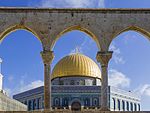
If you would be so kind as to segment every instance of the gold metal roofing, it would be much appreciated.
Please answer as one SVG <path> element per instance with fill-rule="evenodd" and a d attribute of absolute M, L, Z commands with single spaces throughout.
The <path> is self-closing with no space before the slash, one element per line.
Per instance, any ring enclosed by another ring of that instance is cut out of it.
<path fill-rule="evenodd" d="M 90 58 L 84 55 L 77 53 L 73 54 L 72 54 L 65 57 L 60 60 L 55 66 L 52 72 L 52 79 L 59 77 L 63 77 L 76 76 L 74 77 L 79 76 L 92 77 L 101 78 L 101 72 L 97 64 Z"/>

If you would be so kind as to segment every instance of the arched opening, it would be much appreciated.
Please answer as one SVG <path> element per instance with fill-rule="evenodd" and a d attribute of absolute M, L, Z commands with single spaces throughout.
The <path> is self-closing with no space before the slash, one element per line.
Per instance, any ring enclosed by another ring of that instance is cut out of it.
<path fill-rule="evenodd" d="M 84 100 L 84 106 L 87 107 L 90 105 L 90 100 L 91 99 L 87 98 Z"/>
<path fill-rule="evenodd" d="M 122 100 L 122 110 L 125 111 L 125 102 L 126 101 Z"/>
<path fill-rule="evenodd" d="M 120 110 L 120 100 L 118 98 L 117 102 L 119 112 Z"/>
<path fill-rule="evenodd" d="M 128 112 L 129 110 L 129 102 L 126 102 L 126 108 Z"/>
<path fill-rule="evenodd" d="M 13 25 L 15 26 L 11 26 L 4 30 L 0 35 L 0 42 L 2 42 L 2 40 L 6 37 L 8 36 L 6 35 L 10 35 L 9 34 L 18 30 L 25 30 L 33 34 L 34 36 L 35 37 L 39 39 L 40 41 L 40 39 L 37 34 L 37 33 L 33 31 L 33 30 L 28 27 L 21 25 Z"/>
<path fill-rule="evenodd" d="M 110 80 L 109 81 L 111 85 L 116 87 L 122 89 L 131 94 L 136 94 L 132 97 L 139 98 L 139 101 L 136 102 L 139 103 L 140 101 L 141 100 L 141 103 L 143 110 L 147 110 L 149 109 L 146 103 L 150 100 L 150 97 L 148 93 L 145 93 L 148 91 L 150 82 L 148 81 L 149 77 L 149 73 L 150 73 L 149 69 L 150 65 L 149 56 L 150 58 L 150 53 L 148 52 L 150 48 L 150 43 L 148 39 L 148 37 L 149 35 L 144 32 L 147 32 L 142 30 L 136 29 L 138 30 L 125 31 L 127 32 L 122 33 L 115 38 L 112 42 L 109 48 L 109 50 L 113 50 L 114 51 L 112 59 L 110 63 L 109 70 L 109 78 Z M 115 82 L 114 84 L 112 80 L 117 80 L 121 82 Z M 144 91 L 141 92 L 142 87 L 143 88 L 146 87 L 144 90 Z M 146 34 L 147 37 L 145 37 Z M 134 100 L 131 101 L 134 102 Z M 135 79 L 136 77 L 136 81 Z"/>
<path fill-rule="evenodd" d="M 130 110 L 133 111 L 133 103 L 131 101 L 130 106 Z"/>
<path fill-rule="evenodd" d="M 134 105 L 134 111 L 137 111 L 137 106 L 135 102 Z"/>
<path fill-rule="evenodd" d="M 93 104 L 95 107 L 98 106 L 98 99 L 96 98 L 94 98 Z"/>
<path fill-rule="evenodd" d="M 53 71 L 55 67 L 55 65 L 60 64 L 62 64 L 58 62 L 60 61 L 67 56 L 76 55 L 81 55 L 87 56 L 95 62 L 97 62 L 96 59 L 96 55 L 99 50 L 99 48 L 94 40 L 86 33 L 79 30 L 73 30 L 69 32 L 67 32 L 59 37 L 53 49 L 55 57 L 52 64 L 52 82 L 53 86 L 51 87 L 55 87 L 58 85 L 55 83 L 62 81 L 63 81 L 63 83 L 60 87 L 68 89 L 66 92 L 68 92 L 68 103 L 69 103 L 74 99 L 69 96 L 70 95 L 71 95 L 75 98 L 78 98 L 84 107 L 82 108 L 86 109 L 95 108 L 94 105 L 94 101 L 85 93 L 89 90 L 91 90 L 87 87 L 91 87 L 92 89 L 92 86 L 96 87 L 96 85 L 100 85 L 100 79 L 98 78 L 84 75 L 80 73 L 81 75 L 75 73 L 79 69 L 75 68 L 74 69 L 74 65 L 69 66 L 69 65 L 72 60 L 70 61 L 66 60 L 63 60 L 65 63 L 64 65 L 59 66 L 59 71 L 60 73 L 58 75 L 63 75 L 60 77 L 53 78 Z M 79 65 L 83 63 L 82 60 L 78 60 L 80 63 L 77 64 L 76 67 L 80 67 Z M 85 95 L 84 98 L 81 94 L 80 90 L 82 90 Z M 95 104 L 99 107 L 98 102 L 99 101 L 95 101 Z M 88 66 L 89 65 L 88 61 L 84 61 L 85 64 L 86 62 Z M 80 107 L 78 103 L 75 103 L 78 105 L 78 109 L 80 109 L 81 105 Z M 81 66 L 85 66 L 85 68 L 84 72 L 86 72 L 86 66 L 84 65 Z M 91 68 L 90 70 L 94 70 L 95 72 L 95 68 Z M 79 94 L 80 95 L 76 95 L 76 93 L 74 92 L 78 92 Z M 98 98 L 99 98 L 99 95 L 94 96 Z M 62 69 L 63 67 L 63 70 L 60 72 L 60 68 Z M 84 69 L 80 68 L 80 72 Z M 70 76 L 71 75 L 66 75 L 66 73 L 69 74 L 68 73 L 72 75 Z M 66 69 L 71 69 L 68 71 L 66 71 Z M 75 62 L 76 60 L 74 59 L 73 61 Z M 66 64 L 66 61 L 69 62 Z M 77 91 L 76 89 L 78 89 L 80 89 Z M 69 106 L 73 106 L 71 105 L 69 104 Z M 65 74 L 63 73 L 64 71 L 65 73 Z M 66 68 L 64 69 L 65 66 Z M 74 89 L 75 87 L 75 90 L 72 89 Z"/>
<path fill-rule="evenodd" d="M 55 106 L 58 107 L 60 106 L 60 99 L 59 98 L 55 98 L 54 103 Z"/>
<path fill-rule="evenodd" d="M 116 33 L 113 37 L 113 39 L 120 35 L 121 34 L 125 32 L 132 31 L 138 32 L 139 33 L 148 38 L 150 37 L 150 33 L 142 28 L 137 26 L 130 26 L 124 29 L 120 30 L 120 32 Z"/>
<path fill-rule="evenodd" d="M 80 102 L 76 101 L 72 103 L 71 108 L 72 111 L 81 111 L 81 106 Z"/>
<path fill-rule="evenodd" d="M 68 98 L 67 97 L 63 99 L 63 105 L 64 107 L 68 107 Z"/>
<path fill-rule="evenodd" d="M 51 46 L 51 49 L 54 47 L 58 39 L 60 38 L 65 34 L 69 32 L 76 31 L 80 31 L 86 34 L 87 36 L 88 34 L 88 37 L 92 38 L 96 43 L 98 48 L 100 49 L 99 40 L 98 42 L 98 37 L 93 33 L 89 30 L 83 27 L 79 26 L 72 26 L 70 27 L 69 27 L 65 29 L 59 33 L 57 34 L 56 38 L 53 42 Z"/>
<path fill-rule="evenodd" d="M 112 98 L 113 102 L 113 109 L 115 112 L 116 108 L 116 103 L 115 98 Z"/>
<path fill-rule="evenodd" d="M 31 110 L 31 106 L 32 108 L 31 104 L 32 106 L 30 99 L 28 102 L 28 110 Z"/>
<path fill-rule="evenodd" d="M 40 98 L 37 98 L 37 104 L 36 102 L 37 106 L 36 104 L 37 109 L 40 109 Z"/>
<path fill-rule="evenodd" d="M 141 107 L 139 103 L 138 105 L 138 111 L 142 110 L 141 109 Z"/>
<path fill-rule="evenodd" d="M 96 62 L 97 62 L 96 59 L 96 55 L 99 50 L 99 48 L 95 41 L 86 33 L 79 30 L 74 30 L 72 31 L 64 33 L 66 34 L 59 35 L 62 37 L 59 37 L 55 44 L 54 48 L 53 49 L 55 57 L 52 64 L 52 69 L 56 63 L 63 57 L 74 53 L 80 53 L 85 55 L 89 57 Z M 85 84 L 82 82 L 81 80 L 82 84 Z M 80 85 L 80 82 L 79 83 Z"/>
<path fill-rule="evenodd" d="M 33 108 L 31 109 L 35 110 L 36 103 L 35 100 L 35 98 L 32 103 Z"/>
<path fill-rule="evenodd" d="M 21 29 L 12 29 L 12 31 L 9 30 L 4 33 L 0 36 L 5 36 L 5 38 L 3 37 L 1 37 L 0 54 L 2 56 L 0 56 L 3 60 L 2 67 L 2 73 L 4 76 L 4 82 L 3 87 L 4 85 L 4 90 L 9 93 L 9 96 L 13 97 L 13 95 L 20 93 L 24 91 L 38 87 L 43 85 L 43 63 L 40 53 L 42 50 L 42 45 L 40 41 L 34 34 L 27 30 Z M 21 100 L 24 101 L 28 106 L 28 110 L 35 109 L 36 104 L 37 106 L 37 101 L 31 102 L 31 100 Z M 3 42 L 2 40 L 3 38 Z"/>

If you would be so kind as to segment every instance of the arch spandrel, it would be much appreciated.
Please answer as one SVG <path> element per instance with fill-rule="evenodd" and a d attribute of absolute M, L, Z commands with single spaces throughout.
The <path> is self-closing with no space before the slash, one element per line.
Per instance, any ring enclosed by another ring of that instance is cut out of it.
<path fill-rule="evenodd" d="M 90 30 L 84 27 L 81 27 L 81 25 L 72 25 L 74 26 L 69 26 L 66 28 L 61 29 L 63 30 L 57 30 L 60 31 L 54 34 L 56 35 L 53 35 L 53 38 L 51 43 L 51 47 L 49 48 L 53 49 L 54 46 L 57 41 L 60 37 L 66 33 L 70 32 L 74 30 L 77 30 L 83 32 L 91 37 L 96 43 L 99 49 L 101 48 L 100 45 L 98 37 Z"/>

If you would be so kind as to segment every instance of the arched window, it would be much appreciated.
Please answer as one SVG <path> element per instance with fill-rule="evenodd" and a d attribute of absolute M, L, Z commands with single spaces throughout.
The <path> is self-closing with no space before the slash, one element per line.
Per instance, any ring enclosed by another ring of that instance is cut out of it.
<path fill-rule="evenodd" d="M 89 106 L 89 99 L 87 97 L 85 100 L 85 106 Z"/>
<path fill-rule="evenodd" d="M 55 100 L 55 106 L 59 106 L 59 99 L 57 97 Z"/>
<path fill-rule="evenodd" d="M 94 98 L 93 104 L 95 105 L 93 106 L 97 106 L 98 105 L 98 101 L 97 98 Z"/>
<path fill-rule="evenodd" d="M 126 102 L 127 107 L 127 111 L 129 111 L 129 102 Z"/>
<path fill-rule="evenodd" d="M 130 103 L 130 108 L 132 112 L 133 110 L 133 103 Z"/>
<path fill-rule="evenodd" d="M 36 100 L 34 98 L 33 103 L 33 110 L 35 110 L 36 106 Z"/>
<path fill-rule="evenodd" d="M 115 112 L 116 107 L 116 103 L 114 97 L 113 100 L 113 108 Z"/>
<path fill-rule="evenodd" d="M 80 85 L 79 81 L 78 83 L 77 81 L 76 85 Z"/>
<path fill-rule="evenodd" d="M 75 84 L 74 80 L 71 80 L 71 81 L 70 85 L 74 85 Z"/>
<path fill-rule="evenodd" d="M 62 80 L 60 80 L 60 85 L 64 85 L 64 81 Z"/>
<path fill-rule="evenodd" d="M 37 109 L 39 109 L 40 105 L 40 98 L 37 98 Z"/>
<path fill-rule="evenodd" d="M 138 104 L 138 109 L 140 112 L 140 104 Z"/>
<path fill-rule="evenodd" d="M 123 99 L 122 102 L 122 110 L 125 111 L 125 103 Z"/>
<path fill-rule="evenodd" d="M 96 79 L 93 80 L 93 85 L 96 85 Z"/>
<path fill-rule="evenodd" d="M 31 100 L 29 100 L 28 103 L 28 109 L 29 111 L 32 110 L 31 107 Z"/>
<path fill-rule="evenodd" d="M 95 99 L 94 102 L 95 105 L 97 105 L 97 99 Z"/>
<path fill-rule="evenodd" d="M 85 80 L 80 80 L 80 85 L 85 85 Z"/>
<path fill-rule="evenodd" d="M 68 99 L 66 98 L 64 98 L 63 102 L 64 106 L 68 106 Z"/>
<path fill-rule="evenodd" d="M 134 105 L 134 111 L 137 111 L 137 107 L 135 102 Z"/>
<path fill-rule="evenodd" d="M 118 104 L 118 109 L 120 112 L 120 100 L 119 99 L 117 100 Z"/>

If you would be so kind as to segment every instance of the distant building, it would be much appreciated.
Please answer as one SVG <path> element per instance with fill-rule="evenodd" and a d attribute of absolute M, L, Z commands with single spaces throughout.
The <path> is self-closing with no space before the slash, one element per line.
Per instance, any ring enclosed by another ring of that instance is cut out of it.
<path fill-rule="evenodd" d="M 68 109 L 72 110 L 91 109 L 98 109 L 101 101 L 100 99 L 101 93 L 101 72 L 98 66 L 93 60 L 88 57 L 78 53 L 64 57 L 57 63 L 52 72 L 52 108 L 55 109 Z M 108 103 L 110 110 L 115 111 L 140 111 L 140 101 L 139 97 L 132 93 L 109 86 L 108 91 L 109 101 Z M 37 88 L 36 88 L 13 96 L 13 98 L 27 105 L 28 106 L 28 110 L 34 110 L 43 109 L 44 107 L 44 87 L 42 86 Z"/>
<path fill-rule="evenodd" d="M 0 57 L 0 111 L 27 111 L 27 106 L 24 104 L 23 104 L 20 102 L 16 100 L 9 97 L 8 96 L 4 90 L 3 89 L 3 75 L 1 73 L 1 66 L 2 60 Z"/>

